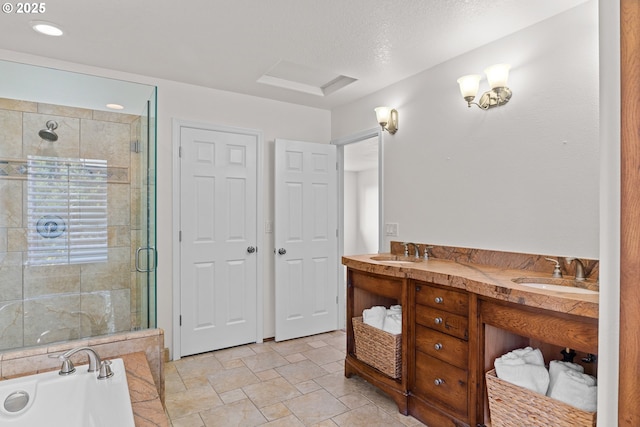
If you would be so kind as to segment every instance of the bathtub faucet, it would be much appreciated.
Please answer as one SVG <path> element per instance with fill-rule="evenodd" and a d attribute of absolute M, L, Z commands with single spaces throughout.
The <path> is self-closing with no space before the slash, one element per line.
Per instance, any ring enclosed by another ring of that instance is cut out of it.
<path fill-rule="evenodd" d="M 98 379 L 110 378 L 113 374 L 110 368 L 111 361 L 102 361 L 96 351 L 89 347 L 79 347 L 70 350 L 58 356 L 57 356 L 62 362 L 62 366 L 59 372 L 60 375 L 68 375 L 75 372 L 75 368 L 70 358 L 73 355 L 82 351 L 88 354 L 89 364 L 88 372 L 99 372 Z"/>

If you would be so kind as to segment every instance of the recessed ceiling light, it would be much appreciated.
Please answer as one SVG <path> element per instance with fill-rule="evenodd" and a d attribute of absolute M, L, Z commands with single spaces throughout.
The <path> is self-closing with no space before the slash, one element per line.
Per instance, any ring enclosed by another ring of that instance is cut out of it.
<path fill-rule="evenodd" d="M 124 109 L 124 106 L 120 105 L 121 104 L 110 103 L 105 105 L 107 106 L 106 107 L 110 109 L 116 110 L 120 110 Z"/>
<path fill-rule="evenodd" d="M 44 21 L 31 21 L 30 23 L 33 29 L 38 32 L 46 35 L 53 36 L 59 36 L 63 35 L 63 31 L 56 25 L 52 23 Z"/>

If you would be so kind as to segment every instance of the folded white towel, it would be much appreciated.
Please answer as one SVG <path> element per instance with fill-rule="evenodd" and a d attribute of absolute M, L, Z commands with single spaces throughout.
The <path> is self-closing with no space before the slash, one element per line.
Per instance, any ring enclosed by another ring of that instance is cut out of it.
<path fill-rule="evenodd" d="M 402 306 L 400 305 L 391 305 L 387 311 L 387 314 L 401 314 L 402 312 Z"/>
<path fill-rule="evenodd" d="M 395 313 L 391 313 L 386 316 L 384 323 L 383 330 L 392 334 L 396 335 L 402 333 L 402 314 Z"/>
<path fill-rule="evenodd" d="M 511 383 L 544 395 L 547 391 L 549 383 L 549 373 L 544 365 L 544 358 L 540 350 L 527 347 L 523 349 L 518 349 L 508 353 L 496 359 L 494 365 L 498 378 L 502 379 Z"/>
<path fill-rule="evenodd" d="M 383 329 L 386 315 L 387 311 L 384 306 L 375 306 L 368 309 L 363 310 L 363 321 L 364 323 L 379 329 Z"/>
<path fill-rule="evenodd" d="M 584 367 L 578 364 L 570 362 L 566 362 L 557 360 L 554 360 L 549 362 L 549 374 L 550 380 L 549 387 L 547 391 L 547 396 L 550 396 L 557 382 L 559 376 L 562 371 L 572 370 L 580 373 L 584 373 Z"/>
<path fill-rule="evenodd" d="M 577 371 L 572 369 L 567 369 L 560 372 L 553 389 L 548 396 L 585 411 L 594 412 L 597 410 L 597 380 L 592 376 Z"/>

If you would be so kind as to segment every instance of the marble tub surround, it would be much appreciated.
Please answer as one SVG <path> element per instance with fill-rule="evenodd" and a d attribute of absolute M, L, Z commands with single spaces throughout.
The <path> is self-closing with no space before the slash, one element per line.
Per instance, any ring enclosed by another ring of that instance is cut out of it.
<path fill-rule="evenodd" d="M 434 245 L 427 243 L 416 243 L 420 249 L 420 254 L 423 255 L 425 247 L 429 247 L 429 257 L 435 259 L 456 261 L 462 263 L 486 265 L 516 270 L 523 270 L 552 274 L 555 265 L 546 258 L 558 259 L 563 276 L 575 276 L 575 263 L 567 263 L 564 256 L 530 254 L 480 249 L 465 248 L 448 246 Z M 595 260 L 580 258 L 584 266 L 584 273 L 586 278 L 594 281 L 598 281 L 599 271 L 599 261 Z M 403 256 L 404 250 L 403 242 L 391 241 L 390 246 L 390 253 Z M 413 254 L 414 247 L 410 244 L 409 253 Z"/>
<path fill-rule="evenodd" d="M 550 278 L 552 270 L 544 273 L 530 269 L 518 269 L 464 261 L 432 257 L 425 261 L 409 263 L 393 264 L 374 259 L 380 254 L 345 256 L 342 261 L 344 265 L 356 270 L 396 277 L 407 278 L 453 287 L 491 298 L 532 307 L 597 319 L 599 294 L 586 294 L 564 293 L 530 288 L 513 281 L 518 278 Z M 596 285 L 594 279 L 589 279 L 590 285 Z"/>
<path fill-rule="evenodd" d="M 126 372 L 131 403 L 136 427 L 150 427 L 154 426 L 163 427 L 169 427 L 170 424 L 154 382 L 152 374 L 147 361 L 145 353 L 141 352 L 136 352 L 120 356 L 123 360 Z"/>
<path fill-rule="evenodd" d="M 140 156 L 131 152 L 131 142 L 139 139 L 141 124 L 140 116 L 4 98 L 0 98 L 0 273 L 3 282 L 0 291 L 0 351 L 128 331 L 141 326 L 139 305 L 140 291 L 136 285 L 135 267 L 132 258 L 140 233 L 139 212 Z M 30 265 L 28 261 L 28 156 L 105 160 L 107 165 L 107 262 L 59 265 Z M 42 140 L 38 133 L 50 119 L 56 121 L 58 140 L 54 142 Z"/>
<path fill-rule="evenodd" d="M 0 379 L 7 379 L 60 369 L 60 360 L 48 356 L 57 355 L 73 348 L 88 346 L 92 347 L 102 359 L 111 359 L 120 357 L 126 354 L 140 352 L 145 356 L 152 379 L 161 402 L 164 402 L 164 332 L 160 329 L 145 330 L 69 342 L 0 353 Z M 71 360 L 77 365 L 83 365 L 87 363 L 87 356 L 83 352 L 72 356 Z"/>

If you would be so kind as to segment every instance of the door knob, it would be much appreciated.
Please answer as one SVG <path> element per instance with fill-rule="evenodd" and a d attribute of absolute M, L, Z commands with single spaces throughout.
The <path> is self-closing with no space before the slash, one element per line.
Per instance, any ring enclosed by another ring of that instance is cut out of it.
<path fill-rule="evenodd" d="M 285 248 L 281 248 L 279 249 L 278 250 L 278 254 L 282 255 L 286 254 L 286 250 Z"/>
<path fill-rule="evenodd" d="M 247 248 L 247 252 L 250 254 L 254 253 L 255 251 L 256 253 L 256 248 L 252 246 L 250 246 Z"/>

